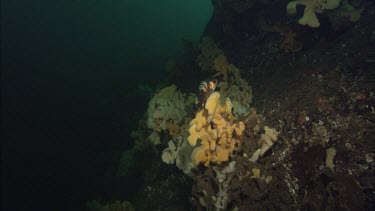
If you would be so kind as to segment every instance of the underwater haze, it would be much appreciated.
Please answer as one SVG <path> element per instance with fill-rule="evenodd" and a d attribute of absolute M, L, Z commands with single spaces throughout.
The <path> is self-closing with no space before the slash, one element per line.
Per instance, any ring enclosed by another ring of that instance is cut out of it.
<path fill-rule="evenodd" d="M 165 80 L 164 67 L 166 61 L 180 50 L 182 39 L 198 41 L 212 14 L 212 6 L 209 0 L 167 0 L 159 1 L 153 0 L 131 1 L 122 0 L 106 1 L 73 0 L 67 1 L 19 1 L 3 0 L 2 5 L 2 123 L 4 140 L 2 151 L 2 206 L 4 210 L 82 210 L 87 200 L 101 198 L 110 198 L 111 190 L 105 182 L 105 177 L 112 171 L 120 153 L 131 144 L 129 134 L 143 115 L 147 106 L 147 95 L 136 95 L 138 85 L 147 82 L 151 84 Z M 128 187 L 127 193 L 131 195 L 132 187 Z"/>

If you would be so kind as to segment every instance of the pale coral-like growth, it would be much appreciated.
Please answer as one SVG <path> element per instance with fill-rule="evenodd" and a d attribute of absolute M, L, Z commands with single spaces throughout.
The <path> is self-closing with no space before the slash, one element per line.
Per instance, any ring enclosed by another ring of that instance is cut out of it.
<path fill-rule="evenodd" d="M 220 92 L 225 96 L 231 99 L 231 100 L 233 107 L 233 111 L 234 115 L 239 116 L 245 116 L 249 113 L 253 95 L 252 94 L 252 90 L 251 88 L 246 81 L 239 77 L 239 78 L 236 77 L 233 84 L 229 85 L 228 83 L 224 82 L 219 83 Z"/>
<path fill-rule="evenodd" d="M 252 89 L 245 80 L 241 78 L 240 74 L 240 70 L 232 64 L 229 64 L 226 57 L 223 55 L 221 55 L 216 58 L 215 63 L 215 69 L 219 72 L 213 76 L 215 77 L 221 75 L 223 76 L 223 82 L 220 82 L 218 86 L 222 95 L 226 98 L 226 97 L 230 98 L 234 109 L 234 114 L 238 116 L 244 116 L 248 114 L 252 100 Z"/>
<path fill-rule="evenodd" d="M 212 69 L 217 72 L 212 76 L 214 78 L 221 77 L 222 81 L 218 85 L 220 92 L 224 98 L 229 97 L 233 104 L 234 110 L 234 114 L 239 116 L 243 116 L 247 115 L 251 105 L 252 101 L 252 89 L 245 80 L 241 78 L 240 74 L 240 70 L 234 65 L 229 63 L 228 59 L 223 53 L 216 45 L 213 40 L 208 38 L 204 38 L 201 45 L 204 50 L 199 58 L 204 55 L 209 56 L 209 59 L 205 60 L 206 64 L 202 62 L 202 69 Z M 199 88 L 204 91 L 207 84 L 203 83 Z"/>
<path fill-rule="evenodd" d="M 177 148 L 173 141 L 171 139 L 168 143 L 168 148 L 164 149 L 162 153 L 162 161 L 168 164 L 173 164 L 178 154 Z"/>
<path fill-rule="evenodd" d="M 300 25 L 307 25 L 313 28 L 316 28 L 320 26 L 320 23 L 316 15 L 316 13 L 321 13 L 325 10 L 332 10 L 336 8 L 340 5 L 341 0 L 295 0 L 297 1 L 293 1 L 289 2 L 286 9 L 288 14 L 296 14 L 297 12 L 297 5 L 301 5 L 305 6 L 304 10 L 304 14 L 302 18 L 301 17 L 298 21 Z"/>
<path fill-rule="evenodd" d="M 176 85 L 171 85 L 173 86 L 166 87 L 156 94 L 149 103 L 147 114 L 148 114 L 148 119 L 147 123 L 148 127 L 155 131 L 160 132 L 164 130 L 169 132 L 172 136 L 180 133 L 179 127 L 183 122 L 186 115 L 185 106 L 186 108 L 186 96 L 177 90 Z"/>
<path fill-rule="evenodd" d="M 259 159 L 258 158 L 263 156 L 265 152 L 269 150 L 274 144 L 277 141 L 279 133 L 274 129 L 272 129 L 267 126 L 265 126 L 264 129 L 265 133 L 261 135 L 260 141 L 261 147 L 257 149 L 249 160 L 253 162 L 255 162 Z"/>
<path fill-rule="evenodd" d="M 176 158 L 176 166 L 180 169 L 186 174 L 191 177 L 193 177 L 191 170 L 196 166 L 191 158 L 191 155 L 194 149 L 187 141 L 182 141 L 182 142 L 178 147 L 178 154 Z"/>
<path fill-rule="evenodd" d="M 227 207 L 230 200 L 230 198 L 228 194 L 229 184 L 230 184 L 234 174 L 232 173 L 234 172 L 236 168 L 235 167 L 236 163 L 235 161 L 231 161 L 227 166 L 221 169 L 217 168 L 218 167 L 214 168 L 214 169 L 216 173 L 216 177 L 218 181 L 218 191 L 216 195 L 213 199 L 215 201 L 214 205 L 217 211 L 218 210 L 227 210 Z"/>
<path fill-rule="evenodd" d="M 262 134 L 261 139 L 262 145 L 261 149 L 260 156 L 264 156 L 263 155 L 269 148 L 273 146 L 273 144 L 277 141 L 279 133 L 274 129 L 272 129 L 267 126 L 264 127 L 265 132 L 266 133 Z"/>
<path fill-rule="evenodd" d="M 330 169 L 333 173 L 334 171 L 334 161 L 333 163 L 334 158 L 336 155 L 336 149 L 334 148 L 330 148 L 326 150 L 326 155 L 327 153 L 326 160 L 326 167 Z"/>
<path fill-rule="evenodd" d="M 149 135 L 148 139 L 151 143 L 155 145 L 159 145 L 161 143 L 160 141 L 160 137 L 158 133 L 154 131 Z"/>

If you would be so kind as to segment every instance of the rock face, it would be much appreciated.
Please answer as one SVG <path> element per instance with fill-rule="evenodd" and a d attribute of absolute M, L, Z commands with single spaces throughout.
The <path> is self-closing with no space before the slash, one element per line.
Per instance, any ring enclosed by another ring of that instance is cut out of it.
<path fill-rule="evenodd" d="M 190 204 L 183 208 L 188 209 L 192 206 L 198 210 L 245 210 L 250 207 L 255 210 L 292 210 L 323 209 L 374 210 L 374 145 L 373 140 L 375 124 L 375 84 L 375 63 L 373 59 L 375 40 L 374 5 L 358 2 L 358 9 L 367 5 L 357 25 L 335 17 L 345 13 L 336 10 L 317 12 L 320 27 L 315 28 L 298 24 L 295 16 L 286 16 L 287 1 L 234 1 L 230 0 L 220 1 L 212 0 L 215 4 L 215 12 L 205 34 L 210 35 L 217 44 L 211 46 L 214 52 L 198 59 L 205 70 L 220 78 L 218 85 L 219 93 L 215 93 L 203 109 L 195 111 L 184 139 L 181 145 L 176 145 L 178 153 L 175 161 L 178 167 L 192 178 L 193 190 L 189 196 Z M 264 30 L 269 27 L 273 28 L 284 29 L 303 45 L 298 51 L 287 51 L 283 50 L 281 33 L 285 30 Z M 235 70 L 230 67 L 229 61 L 238 68 L 245 82 L 251 84 L 254 98 L 243 100 L 249 92 L 232 80 Z M 231 150 L 232 143 L 241 144 L 239 151 Z M 246 127 L 242 133 L 235 130 L 242 130 L 238 122 L 242 122 Z M 250 109 L 250 103 L 257 108 L 258 112 Z M 160 183 L 165 182 L 160 177 Z"/>

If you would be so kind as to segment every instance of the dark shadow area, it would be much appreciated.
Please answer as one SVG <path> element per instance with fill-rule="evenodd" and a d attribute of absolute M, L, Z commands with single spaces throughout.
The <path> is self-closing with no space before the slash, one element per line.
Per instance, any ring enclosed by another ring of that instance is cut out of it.
<path fill-rule="evenodd" d="M 164 63 L 179 47 L 182 38 L 197 39 L 210 15 L 210 8 L 199 9 L 200 22 L 192 20 L 183 13 L 180 17 L 173 19 L 167 16 L 178 12 L 175 4 L 166 10 L 165 17 L 150 17 L 152 9 L 163 9 L 164 5 L 147 2 L 131 3 L 120 1 L 104 2 L 82 1 L 52 2 L 38 1 L 26 2 L 2 1 L 2 123 L 2 206 L 4 210 L 84 210 L 85 201 L 109 196 L 111 192 L 118 193 L 120 188 L 131 194 L 137 183 L 126 190 L 117 180 L 119 187 L 115 186 L 116 181 L 108 181 L 115 173 L 120 153 L 131 144 L 130 131 L 137 126 L 137 121 L 143 116 L 147 106 L 149 93 L 143 93 L 136 88 L 141 84 L 148 84 L 151 88 L 164 79 Z M 169 30 L 165 29 L 163 20 L 173 25 L 182 20 L 181 27 Z M 162 11 L 152 14 L 159 15 Z"/>

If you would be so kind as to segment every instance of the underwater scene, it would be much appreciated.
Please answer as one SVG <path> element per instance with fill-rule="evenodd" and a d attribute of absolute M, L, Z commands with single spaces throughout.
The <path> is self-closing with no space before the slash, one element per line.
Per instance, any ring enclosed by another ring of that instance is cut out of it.
<path fill-rule="evenodd" d="M 135 1 L 117 0 L 22 1 L 3 0 L 1 6 L 1 91 L 2 148 L 1 155 L 1 210 L 10 211 L 218 211 L 291 210 L 313 211 L 326 210 L 375 210 L 375 2 L 371 0 L 142 0 Z"/>

